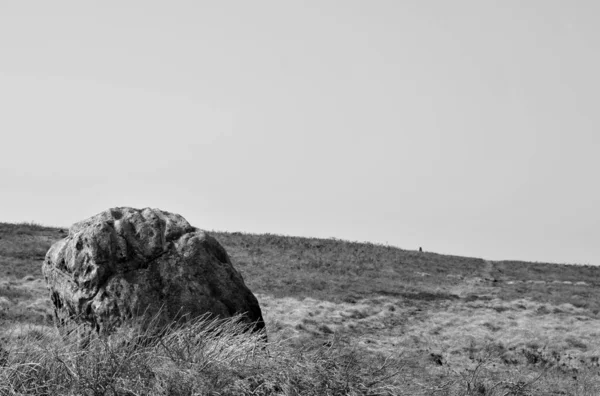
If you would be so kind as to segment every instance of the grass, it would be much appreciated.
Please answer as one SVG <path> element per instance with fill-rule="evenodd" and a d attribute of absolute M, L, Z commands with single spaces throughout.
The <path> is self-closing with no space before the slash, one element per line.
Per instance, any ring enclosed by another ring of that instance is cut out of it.
<path fill-rule="evenodd" d="M 160 337 L 153 337 L 157 329 L 146 328 L 145 333 L 122 331 L 105 338 L 97 338 L 85 348 L 78 347 L 76 342 L 59 337 L 55 329 L 41 326 L 22 326 L 13 330 L 0 348 L 0 394 L 7 395 L 241 395 L 479 395 L 498 396 L 544 394 L 596 395 L 600 388 L 590 371 L 577 371 L 579 381 L 565 381 L 573 374 L 560 369 L 555 357 L 544 353 L 543 348 L 532 342 L 523 354 L 528 360 L 528 370 L 518 369 L 498 371 L 496 366 L 507 351 L 500 343 L 478 344 L 472 341 L 466 346 L 471 360 L 470 364 L 461 368 L 450 366 L 442 355 L 429 353 L 427 361 L 440 370 L 425 369 L 414 356 L 400 354 L 376 355 L 365 354 L 342 337 L 332 336 L 329 342 L 317 347 L 296 347 L 281 339 L 265 344 L 260 334 L 243 332 L 246 325 L 239 318 L 217 319 L 203 317 L 178 327 L 172 327 Z M 551 389 L 561 389 L 561 393 L 549 393 Z"/>
<path fill-rule="evenodd" d="M 66 235 L 64 230 L 51 227 L 43 226 L 32 222 L 15 224 L 7 223 L 0 223 L 0 278 L 5 277 L 14 277 L 19 278 L 31 274 L 41 278 L 41 262 L 52 243 Z"/>
<path fill-rule="evenodd" d="M 203 319 L 171 330 L 163 337 L 142 345 L 135 341 L 140 335 L 123 331 L 108 338 L 98 339 L 86 349 L 59 337 L 49 321 L 52 313 L 40 271 L 43 255 L 53 242 L 66 236 L 65 230 L 37 225 L 0 223 L 0 346 L 0 395 L 26 394 L 41 395 L 453 395 L 521 396 L 530 395 L 600 395 L 600 267 L 518 262 L 491 262 L 481 259 L 406 250 L 395 247 L 337 240 L 219 232 L 210 232 L 225 247 L 250 289 L 256 294 L 264 315 L 270 342 L 266 347 L 249 334 L 240 334 L 236 319 L 211 323 Z"/>
<path fill-rule="evenodd" d="M 364 357 L 348 346 L 334 342 L 316 349 L 289 349 L 284 342 L 265 344 L 259 334 L 249 334 L 242 331 L 246 325 L 237 317 L 219 320 L 202 317 L 181 327 L 173 328 L 160 338 L 149 337 L 150 341 L 141 344 L 137 341 L 153 333 L 118 333 L 103 339 L 97 339 L 85 349 L 76 348 L 76 343 L 63 340 L 51 329 L 34 329 L 15 339 L 0 352 L 0 394 L 57 395 L 270 395 L 280 394 L 301 395 L 350 395 L 354 394 L 395 395 L 399 389 L 394 383 L 394 378 L 400 374 L 401 366 L 395 361 L 383 358 Z"/>
<path fill-rule="evenodd" d="M 398 295 L 405 293 L 414 295 L 418 298 L 422 292 L 438 293 L 438 285 L 449 285 L 453 281 L 446 276 L 450 273 L 464 277 L 479 273 L 485 260 L 410 251 L 388 246 L 343 241 L 332 239 L 320 239 L 234 233 L 212 232 L 212 235 L 224 245 L 238 269 L 243 273 L 251 290 L 273 294 L 279 296 L 315 297 L 339 301 L 350 298 L 360 298 L 383 294 Z M 427 275 L 423 276 L 421 271 L 426 271 Z"/>

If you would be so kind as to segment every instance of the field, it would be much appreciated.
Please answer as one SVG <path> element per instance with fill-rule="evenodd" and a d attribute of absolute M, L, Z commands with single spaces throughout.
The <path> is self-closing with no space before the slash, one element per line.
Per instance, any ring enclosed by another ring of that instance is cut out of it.
<path fill-rule="evenodd" d="M 335 240 L 216 232 L 210 232 L 226 248 L 234 264 L 261 304 L 271 345 L 258 349 L 252 337 L 243 338 L 224 330 L 222 340 L 201 332 L 205 322 L 192 329 L 174 329 L 173 339 L 141 350 L 108 340 L 84 351 L 59 338 L 53 328 L 50 303 L 41 273 L 41 263 L 50 244 L 66 235 L 66 230 L 32 224 L 0 224 L 0 394 L 171 395 L 251 395 L 600 395 L 600 295 L 600 267 L 484 260 L 405 250 L 395 247 Z M 202 334 L 209 340 L 192 352 L 180 341 L 191 334 Z M 235 320 L 217 325 L 234 328 Z"/>

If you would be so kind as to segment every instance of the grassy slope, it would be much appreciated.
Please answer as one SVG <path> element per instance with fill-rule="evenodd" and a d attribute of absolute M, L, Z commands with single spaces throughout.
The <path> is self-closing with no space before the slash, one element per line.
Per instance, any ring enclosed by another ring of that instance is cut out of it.
<path fill-rule="evenodd" d="M 20 278 L 27 275 L 32 275 L 41 277 L 41 264 L 47 251 L 52 244 L 66 235 L 65 230 L 28 223 L 15 224 L 5 223 L 0 223 L 0 276 L 5 277 L 13 277 Z"/>
<path fill-rule="evenodd" d="M 328 336 L 333 327 L 341 334 L 362 338 L 373 334 L 372 346 L 380 346 L 379 350 L 398 349 L 419 357 L 411 360 L 410 366 L 427 377 L 414 380 L 423 389 L 434 389 L 449 378 L 458 378 L 463 387 L 473 389 L 476 378 L 486 378 L 488 390 L 500 374 L 510 377 L 542 371 L 545 364 L 562 364 L 575 356 L 582 362 L 597 362 L 600 345 L 595 344 L 600 305 L 597 288 L 600 284 L 600 267 L 506 261 L 490 262 L 480 259 L 403 250 L 395 247 L 335 240 L 235 233 L 211 232 L 227 249 L 235 266 L 266 309 L 271 333 L 277 333 L 281 327 L 272 323 L 283 321 L 288 309 L 281 301 L 288 301 L 290 310 L 304 298 L 307 317 L 300 320 L 293 330 L 320 341 Z M 0 306 L 3 297 L 12 301 L 23 300 L 28 304 L 11 316 L 0 308 L 0 317 L 32 323 L 48 322 L 41 307 L 35 320 L 36 304 L 30 301 L 44 299 L 40 268 L 44 254 L 53 242 L 65 236 L 65 230 L 28 224 L 0 224 L 0 282 Z M 554 384 L 557 394 L 594 394 L 582 392 L 572 393 L 578 377 L 566 369 L 563 373 L 576 380 L 572 385 Z M 485 373 L 477 363 L 490 349 L 498 358 L 491 363 L 497 368 Z M 344 317 L 354 320 L 352 327 L 338 326 L 325 309 L 334 309 Z M 24 288 L 13 287 L 8 279 L 15 279 Z M 445 362 L 437 369 L 438 357 Z M 568 369 L 577 371 L 569 362 Z"/>
<path fill-rule="evenodd" d="M 453 299 L 458 287 L 466 278 L 480 278 L 499 291 L 498 296 L 508 301 L 518 298 L 530 298 L 536 301 L 558 304 L 570 303 L 578 307 L 588 308 L 596 314 L 600 308 L 600 297 L 595 289 L 600 285 L 600 267 L 591 266 L 520 262 L 514 261 L 487 262 L 482 259 L 413 251 L 386 246 L 337 240 L 234 233 L 212 232 L 228 251 L 235 265 L 243 274 L 248 285 L 253 291 L 277 296 L 310 297 L 338 302 L 380 295 L 397 296 L 413 300 Z M 573 283 L 585 281 L 591 287 L 583 288 Z"/>
<path fill-rule="evenodd" d="M 507 261 L 487 262 L 481 259 L 407 250 L 389 246 L 330 239 L 302 238 L 267 234 L 261 235 L 212 231 L 212 235 L 226 248 L 235 266 L 243 274 L 247 284 L 253 292 L 270 294 L 277 297 L 310 297 L 338 302 L 379 295 L 387 295 L 419 300 L 453 299 L 449 292 L 464 279 L 477 277 L 490 281 L 495 279 L 504 291 L 500 295 L 506 298 L 529 297 L 542 301 L 573 302 L 577 305 L 596 306 L 595 293 L 580 293 L 581 287 L 574 288 L 578 293 L 562 292 L 554 296 L 554 289 L 569 290 L 570 285 L 556 282 L 584 282 L 593 287 L 600 286 L 600 267 Z M 41 262 L 52 243 L 66 236 L 66 230 L 24 223 L 20 224 L 0 223 L 0 276 L 18 278 L 30 275 L 41 278 Z M 544 285 L 526 281 L 546 281 Z"/>

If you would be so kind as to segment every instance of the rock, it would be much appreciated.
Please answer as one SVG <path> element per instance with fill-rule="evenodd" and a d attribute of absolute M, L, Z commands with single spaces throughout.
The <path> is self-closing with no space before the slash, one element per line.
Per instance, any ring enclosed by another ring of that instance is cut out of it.
<path fill-rule="evenodd" d="M 428 360 L 434 364 L 440 366 L 444 364 L 444 360 L 442 355 L 440 354 L 431 352 L 428 357 Z"/>
<path fill-rule="evenodd" d="M 12 304 L 9 299 L 3 296 L 0 296 L 0 310 L 5 310 L 9 308 Z"/>
<path fill-rule="evenodd" d="M 191 319 L 207 314 L 226 318 L 240 313 L 253 331 L 264 331 L 264 322 L 257 299 L 246 286 L 239 272 L 235 270 L 225 249 L 206 232 L 190 225 L 182 216 L 157 209 L 138 209 L 122 207 L 110 209 L 73 225 L 65 238 L 55 243 L 46 254 L 42 269 L 54 307 L 54 320 L 61 333 L 68 334 L 76 330 L 85 343 L 93 334 L 109 334 L 134 318 L 154 318 L 154 323 L 166 325 Z"/>

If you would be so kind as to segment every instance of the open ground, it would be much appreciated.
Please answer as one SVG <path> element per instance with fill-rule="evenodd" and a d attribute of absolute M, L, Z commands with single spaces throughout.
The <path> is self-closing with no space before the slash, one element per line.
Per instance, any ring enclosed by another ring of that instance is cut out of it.
<path fill-rule="evenodd" d="M 226 249 L 251 290 L 256 294 L 264 314 L 270 341 L 282 358 L 294 356 L 294 373 L 270 378 L 269 356 L 251 375 L 230 376 L 200 391 L 198 387 L 172 394 L 342 394 L 471 395 L 600 395 L 599 367 L 600 351 L 600 269 L 592 266 L 566 265 L 485 260 L 400 249 L 395 247 L 345 241 L 236 233 L 210 232 Z M 50 244 L 66 236 L 66 230 L 32 224 L 0 224 L 0 336 L 5 350 L 17 355 L 19 340 L 53 339 L 52 309 L 41 271 L 41 263 Z M 332 363 L 356 355 L 352 386 L 347 372 L 346 390 L 332 386 L 309 385 L 318 353 L 330 353 L 331 357 L 320 369 L 339 375 L 344 368 Z M 13 375 L 19 368 L 6 362 L 0 368 L 0 375 Z M 77 391 L 83 394 L 94 394 L 90 389 Z M 120 389 L 113 394 L 133 394 Z M 303 353 L 312 358 L 303 361 Z M 304 370 L 306 383 L 301 383 Z"/>

